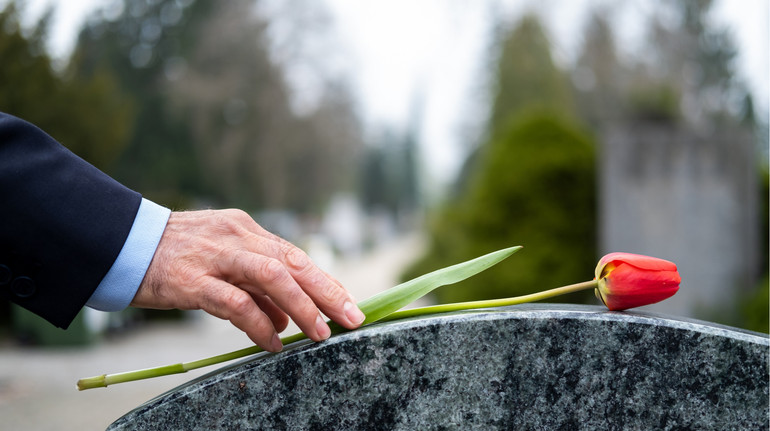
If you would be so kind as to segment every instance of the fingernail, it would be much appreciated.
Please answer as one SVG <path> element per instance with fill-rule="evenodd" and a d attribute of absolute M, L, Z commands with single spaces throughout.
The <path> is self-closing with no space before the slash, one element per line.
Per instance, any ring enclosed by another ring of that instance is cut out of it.
<path fill-rule="evenodd" d="M 346 316 L 350 322 L 356 325 L 361 324 L 365 320 L 365 316 L 360 310 L 360 309 L 351 302 L 344 302 L 343 309 Z"/>
<path fill-rule="evenodd" d="M 316 328 L 318 335 L 321 339 L 328 339 L 331 334 L 330 328 L 319 314 L 316 321 Z"/>
<path fill-rule="evenodd" d="M 278 334 L 274 334 L 273 338 L 271 342 L 272 351 L 275 352 L 280 352 L 282 349 L 283 345 L 280 338 Z"/>

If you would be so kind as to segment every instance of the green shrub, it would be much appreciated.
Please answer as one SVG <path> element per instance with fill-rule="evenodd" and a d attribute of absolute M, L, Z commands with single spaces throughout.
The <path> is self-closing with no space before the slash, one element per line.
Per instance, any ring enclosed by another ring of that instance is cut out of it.
<path fill-rule="evenodd" d="M 592 140 L 577 127 L 549 112 L 530 112 L 515 117 L 482 148 L 461 195 L 438 214 L 432 225 L 429 253 L 407 271 L 404 278 L 413 276 L 508 246 L 521 245 L 525 248 L 508 261 L 455 287 L 440 289 L 435 293 L 439 303 L 513 296 L 591 279 L 596 259 L 596 217 L 595 146 Z M 572 301 L 577 298 L 561 298 L 560 301 Z"/>
<path fill-rule="evenodd" d="M 743 328 L 758 332 L 766 333 L 770 333 L 770 321 L 768 311 L 770 300 L 770 281 L 767 275 L 765 275 L 755 289 L 744 297 L 740 302 L 739 307 L 739 320 L 736 325 Z"/>

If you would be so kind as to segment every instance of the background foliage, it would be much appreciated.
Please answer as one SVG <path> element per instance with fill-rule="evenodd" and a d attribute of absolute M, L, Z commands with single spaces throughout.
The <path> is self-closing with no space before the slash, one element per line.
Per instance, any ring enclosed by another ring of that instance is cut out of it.
<path fill-rule="evenodd" d="M 755 120 L 751 96 L 735 74 L 736 47 L 729 32 L 708 20 L 713 4 L 712 0 L 674 0 L 655 4 L 658 8 L 646 25 L 644 48 L 634 56 L 617 45 L 612 19 L 614 7 L 607 5 L 595 8 L 585 26 L 581 48 L 574 65 L 566 67 L 554 61 L 548 37 L 536 15 L 526 16 L 514 22 L 500 21 L 496 27 L 496 43 L 490 51 L 489 99 L 491 103 L 487 123 L 456 185 L 454 195 L 432 213 L 429 225 L 430 248 L 423 258 L 405 272 L 405 278 L 503 247 L 518 244 L 526 246 L 505 268 L 495 268 L 455 288 L 436 292 L 437 301 L 448 301 L 510 296 L 589 279 L 597 257 L 596 158 L 601 149 L 595 139 L 615 124 L 653 124 L 684 125 L 707 136 L 716 126 L 757 130 L 757 154 L 767 155 L 767 129 Z M 721 314 L 701 317 L 768 332 L 767 279 L 756 279 L 757 286 L 729 285 L 740 299 L 734 306 L 723 304 Z M 767 273 L 767 213 L 758 216 L 762 224 L 761 272 Z M 758 171 L 762 172 L 760 202 L 767 206 L 767 162 L 758 157 Z"/>
<path fill-rule="evenodd" d="M 407 278 L 444 266 L 451 262 L 459 262 L 498 249 L 514 245 L 523 245 L 525 249 L 507 264 L 493 268 L 465 282 L 463 288 L 439 289 L 436 294 L 440 303 L 521 295 L 592 278 L 591 270 L 595 265 L 595 213 L 596 203 L 594 177 L 595 145 L 586 133 L 570 122 L 548 111 L 535 111 L 517 115 L 486 144 L 464 193 L 449 205 L 437 218 L 433 228 L 431 248 L 425 259 L 413 267 Z"/>
<path fill-rule="evenodd" d="M 351 187 L 356 175 L 355 164 L 363 140 L 345 86 L 330 79 L 318 104 L 302 113 L 293 108 L 283 65 L 272 59 L 267 32 L 269 23 L 248 0 L 227 1 L 147 2 L 140 0 L 123 0 L 119 16 L 95 16 L 81 33 L 71 64 L 71 73 L 88 79 L 104 69 L 116 71 L 122 89 L 141 106 L 131 127 L 130 142 L 112 173 L 121 181 L 160 202 L 177 208 L 196 205 L 196 201 L 251 210 L 277 208 L 317 214 L 335 190 Z"/>
<path fill-rule="evenodd" d="M 596 197 L 595 172 L 596 144 L 591 136 L 577 124 L 568 77 L 554 62 L 547 37 L 538 19 L 530 15 L 523 18 L 508 30 L 502 24 L 498 31 L 500 51 L 491 87 L 493 103 L 486 132 L 487 139 L 476 149 L 465 165 L 456 196 L 435 214 L 430 230 L 431 244 L 426 256 L 406 271 L 407 278 L 504 247 L 521 245 L 525 248 L 507 265 L 494 268 L 467 281 L 460 287 L 435 291 L 439 302 L 513 296 L 590 279 L 596 256 Z M 579 295 L 565 300 L 585 300 L 586 295 Z"/>
<path fill-rule="evenodd" d="M 44 49 L 51 13 L 28 29 L 19 24 L 24 2 L 9 1 L 0 16 L 0 109 L 35 123 L 85 159 L 151 199 L 175 209 L 237 206 L 253 212 L 278 209 L 317 224 L 335 193 L 354 194 L 367 214 L 387 213 L 400 220 L 420 208 L 419 111 L 407 130 L 364 135 L 355 101 L 342 77 L 308 66 L 321 85 L 318 96 L 300 105 L 292 89 L 285 55 L 277 55 L 269 33 L 273 22 L 250 0 L 186 0 L 166 1 L 120 0 L 92 15 L 82 30 L 71 58 L 55 65 Z M 468 157 L 450 195 L 436 207 L 426 208 L 429 251 L 404 274 L 409 277 L 503 247 L 525 245 L 508 267 L 495 268 L 458 288 L 436 291 L 440 301 L 510 296 L 590 278 L 597 255 L 596 164 L 602 133 L 614 123 L 653 122 L 684 125 L 704 131 L 727 124 L 755 131 L 761 187 L 762 273 L 767 273 L 767 123 L 755 117 L 752 98 L 734 72 L 737 49 L 729 32 L 709 19 L 712 0 L 672 0 L 658 2 L 645 28 L 641 50 L 625 50 L 615 33 L 614 5 L 596 6 L 582 33 L 580 49 L 572 65 L 553 54 L 549 36 L 536 13 L 511 21 L 501 18 L 493 27 L 487 65 L 485 111 L 478 134 L 468 138 Z M 307 41 L 322 38 L 327 24 L 317 3 L 304 1 L 303 7 L 277 6 L 294 28 L 282 41 L 282 52 L 299 53 Z M 756 286 L 733 286 L 742 298 L 728 323 L 768 331 L 767 280 L 757 277 Z"/>
<path fill-rule="evenodd" d="M 115 76 L 109 70 L 100 70 L 87 79 L 73 74 L 60 74 L 55 71 L 45 48 L 50 13 L 42 18 L 33 29 L 24 32 L 19 23 L 19 10 L 15 3 L 10 3 L 0 13 L 0 58 L 2 62 L 0 69 L 0 109 L 32 122 L 55 137 L 83 158 L 102 168 L 112 164 L 126 147 L 130 131 L 129 124 L 134 112 L 132 101 L 120 91 Z"/>

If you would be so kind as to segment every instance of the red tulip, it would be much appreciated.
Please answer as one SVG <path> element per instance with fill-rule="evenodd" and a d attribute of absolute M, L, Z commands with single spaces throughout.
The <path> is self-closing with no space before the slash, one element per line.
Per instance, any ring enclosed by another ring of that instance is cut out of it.
<path fill-rule="evenodd" d="M 676 266 L 673 262 L 652 257 L 627 253 L 610 253 L 600 259 L 595 272 L 598 285 L 595 291 L 597 296 L 606 305 L 609 310 L 623 310 L 659 302 L 674 295 L 678 290 L 681 279 Z"/>

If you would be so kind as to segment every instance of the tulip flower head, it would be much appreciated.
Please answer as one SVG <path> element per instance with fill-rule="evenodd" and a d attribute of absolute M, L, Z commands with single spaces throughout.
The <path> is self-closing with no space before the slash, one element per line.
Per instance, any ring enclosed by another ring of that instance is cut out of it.
<path fill-rule="evenodd" d="M 609 310 L 616 311 L 656 303 L 672 296 L 678 291 L 681 279 L 676 266 L 673 262 L 652 257 L 627 253 L 610 253 L 600 259 L 595 272 L 598 285 L 595 291 L 597 297 L 606 305 Z"/>

